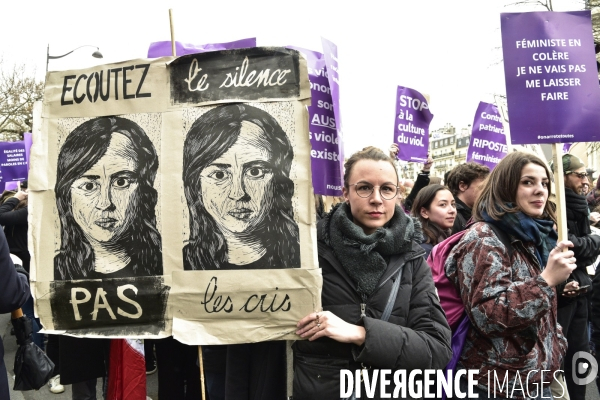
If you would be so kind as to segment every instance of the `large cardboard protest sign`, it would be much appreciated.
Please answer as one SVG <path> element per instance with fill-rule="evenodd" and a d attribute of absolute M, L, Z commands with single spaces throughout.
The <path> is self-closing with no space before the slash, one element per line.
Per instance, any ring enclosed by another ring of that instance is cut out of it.
<path fill-rule="evenodd" d="M 398 144 L 399 150 L 398 155 L 398 159 L 411 162 L 426 162 L 429 145 L 429 128 L 433 115 L 429 109 L 428 102 L 422 94 L 416 90 L 406 87 L 398 86 L 396 100 L 396 109 L 394 129 L 394 143 Z"/>
<path fill-rule="evenodd" d="M 480 102 L 475 114 L 472 130 L 472 134 L 467 152 L 467 162 L 475 162 L 487 166 L 492 169 L 506 156 L 508 149 L 507 142 L 502 121 L 502 117 L 497 106 L 484 102 Z"/>
<path fill-rule="evenodd" d="M 253 48 L 188 55 L 178 58 L 141 59 L 82 70 L 48 73 L 41 134 L 33 140 L 30 186 L 30 239 L 35 297 L 42 324 L 49 330 L 84 336 L 174 336 L 187 344 L 238 343 L 293 338 L 297 320 L 320 307 L 321 276 L 316 261 L 314 210 L 310 180 L 310 162 L 306 104 L 310 96 L 305 60 L 294 50 L 279 48 Z"/>
<path fill-rule="evenodd" d="M 600 95 L 590 14 L 588 10 L 573 12 L 502 13 L 501 20 L 504 64 L 511 129 L 511 140 L 513 144 L 583 142 L 600 140 Z"/>

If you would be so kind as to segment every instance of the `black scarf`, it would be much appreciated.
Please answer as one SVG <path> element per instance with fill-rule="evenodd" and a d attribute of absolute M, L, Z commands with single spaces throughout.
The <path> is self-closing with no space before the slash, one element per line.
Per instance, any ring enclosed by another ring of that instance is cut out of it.
<path fill-rule="evenodd" d="M 415 237 L 420 237 L 421 229 L 418 222 L 407 216 L 400 207 L 396 205 L 394 215 L 384 227 L 379 228 L 371 235 L 365 234 L 362 228 L 354 223 L 349 205 L 345 203 L 340 203 L 333 208 L 329 214 L 324 217 L 324 222 L 319 233 L 324 242 L 332 248 L 335 255 L 356 285 L 357 292 L 365 299 L 373 293 L 379 280 L 388 266 L 385 258 L 410 250 Z"/>
<path fill-rule="evenodd" d="M 568 213 L 566 218 L 569 220 L 575 221 L 579 230 L 578 234 L 582 236 L 591 234 L 591 231 L 589 222 L 589 210 L 587 201 L 585 197 L 574 192 L 571 188 L 565 187 L 566 208 Z M 573 213 L 572 217 L 569 213 Z"/>

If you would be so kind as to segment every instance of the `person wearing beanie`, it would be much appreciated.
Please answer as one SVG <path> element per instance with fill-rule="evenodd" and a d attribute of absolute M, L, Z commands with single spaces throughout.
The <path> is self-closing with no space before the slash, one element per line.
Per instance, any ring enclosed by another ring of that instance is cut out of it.
<path fill-rule="evenodd" d="M 575 254 L 577 268 L 572 273 L 568 281 L 575 281 L 574 286 L 583 289 L 568 293 L 562 286 L 557 286 L 558 302 L 558 320 L 568 341 L 568 348 L 564 361 L 564 375 L 570 399 L 575 400 L 585 400 L 586 386 L 576 384 L 573 378 L 577 370 L 581 370 L 579 365 L 573 366 L 574 355 L 580 351 L 589 352 L 589 345 L 587 325 L 588 317 L 588 298 L 586 294 L 592 288 L 584 289 L 582 288 L 593 284 L 585 268 L 594 262 L 600 253 L 600 236 L 591 234 L 588 204 L 583 192 L 585 184 L 589 185 L 588 174 L 585 166 L 581 159 L 571 154 L 565 154 L 562 158 L 565 188 L 565 203 L 568 234 L 568 239 L 575 245 L 571 249 Z M 584 359 L 577 356 L 577 362 L 582 363 Z M 600 340 L 600 324 L 597 333 Z"/>

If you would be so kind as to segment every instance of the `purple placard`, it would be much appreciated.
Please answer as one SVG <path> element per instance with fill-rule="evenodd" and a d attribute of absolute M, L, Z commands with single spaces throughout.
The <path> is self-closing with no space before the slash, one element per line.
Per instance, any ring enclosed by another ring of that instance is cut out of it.
<path fill-rule="evenodd" d="M 511 130 L 511 140 L 513 144 L 585 142 L 600 140 L 600 95 L 590 13 L 590 10 L 571 12 L 501 13 L 502 38 L 506 84 Z"/>
<path fill-rule="evenodd" d="M 490 170 L 494 168 L 508 152 L 507 144 L 502 121 L 502 117 L 497 107 L 491 103 L 480 102 L 475 115 L 473 125 L 471 138 L 467 153 L 467 162 L 475 162 L 482 165 L 488 166 Z"/>
<path fill-rule="evenodd" d="M 338 136 L 336 128 L 334 109 L 328 77 L 328 71 L 325 64 L 324 54 L 293 46 L 286 46 L 303 53 L 307 60 L 307 66 L 311 88 L 311 104 L 308 108 L 309 116 L 309 135 L 312 148 L 311 156 L 312 181 L 315 194 L 330 196 L 341 196 L 343 188 L 341 163 L 343 159 L 341 141 Z"/>
<path fill-rule="evenodd" d="M 4 185 L 4 189 L 5 191 L 12 190 L 16 190 L 18 189 L 18 185 L 17 182 L 6 182 L 6 184 L 4 184 L 0 182 L 0 185 Z"/>
<path fill-rule="evenodd" d="M 28 170 L 26 156 L 26 150 L 24 141 L 18 141 L 16 142 L 0 142 L 0 182 L 21 181 L 27 179 Z"/>
<path fill-rule="evenodd" d="M 426 162 L 429 144 L 429 126 L 433 116 L 429 109 L 428 102 L 422 94 L 414 89 L 398 86 L 397 90 L 396 109 L 396 114 L 394 130 L 394 142 L 399 145 L 398 159 L 413 162 Z"/>
<path fill-rule="evenodd" d="M 28 165 L 29 163 L 30 155 L 30 151 L 32 144 L 32 133 L 30 132 L 26 132 L 22 135 L 24 135 L 24 142 L 26 154 L 26 158 Z"/>
<path fill-rule="evenodd" d="M 176 56 L 181 56 L 189 54 L 203 53 L 211 51 L 236 49 L 256 47 L 256 38 L 248 38 L 231 42 L 197 45 L 175 41 L 176 47 Z M 148 52 L 148 58 L 154 58 L 172 55 L 171 41 L 151 42 Z"/>
<path fill-rule="evenodd" d="M 344 156 L 343 133 L 343 128 L 339 101 L 340 97 L 339 74 L 338 57 L 337 46 L 333 43 L 325 38 L 321 38 L 326 68 L 328 72 L 328 79 L 331 90 L 331 95 L 333 103 L 333 109 L 335 117 L 337 136 L 339 140 L 340 171 L 343 171 Z"/>

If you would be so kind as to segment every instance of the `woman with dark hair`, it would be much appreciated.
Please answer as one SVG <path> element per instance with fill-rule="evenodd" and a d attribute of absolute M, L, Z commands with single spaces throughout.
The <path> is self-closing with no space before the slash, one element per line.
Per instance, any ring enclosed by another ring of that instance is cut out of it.
<path fill-rule="evenodd" d="M 416 197 L 411 211 L 411 215 L 420 221 L 423 229 L 423 241 L 421 245 L 426 252 L 425 256 L 426 260 L 433 247 L 450 236 L 452 227 L 456 216 L 456 208 L 455 201 L 451 192 L 444 186 L 437 184 L 430 184 L 421 190 Z"/>
<path fill-rule="evenodd" d="M 548 199 L 551 194 L 551 175 L 545 163 L 536 156 L 522 152 L 513 152 L 506 156 L 492 171 L 473 207 L 473 218 L 476 222 L 470 226 L 450 253 L 445 263 L 446 274 L 460 294 L 468 317 L 472 325 L 468 330 L 457 368 L 478 371 L 474 378 L 478 381 L 475 392 L 481 398 L 510 398 L 516 390 L 519 397 L 536 398 L 550 398 L 549 389 L 542 384 L 552 382 L 554 373 L 561 368 L 561 362 L 566 352 L 567 342 L 557 321 L 557 286 L 566 280 L 576 267 L 574 255 L 568 248 L 574 245 L 569 241 L 557 242 L 557 232 L 553 229 L 556 219 L 554 210 Z M 489 376 L 505 383 L 498 387 L 490 384 Z M 461 390 L 467 387 L 467 379 L 460 379 Z M 573 290 L 573 286 L 568 284 L 567 290 Z"/>
<path fill-rule="evenodd" d="M 153 186 L 158 166 L 158 158 L 152 142 L 137 124 L 125 118 L 112 116 L 91 119 L 78 126 L 68 135 L 58 157 L 57 180 L 55 187 L 56 201 L 61 224 L 61 249 L 54 259 L 56 280 L 64 280 L 162 275 L 161 237 L 156 227 L 155 207 L 157 202 L 157 192 Z"/>
<path fill-rule="evenodd" d="M 289 177 L 293 155 L 293 149 L 287 136 L 275 119 L 265 111 L 243 104 L 230 104 L 212 109 L 196 120 L 187 134 L 184 146 L 183 175 L 184 189 L 189 209 L 190 232 L 188 244 L 183 248 L 185 270 L 207 269 L 254 269 L 295 268 L 300 266 L 298 227 L 294 220 L 291 199 L 294 192 L 294 183 Z"/>

